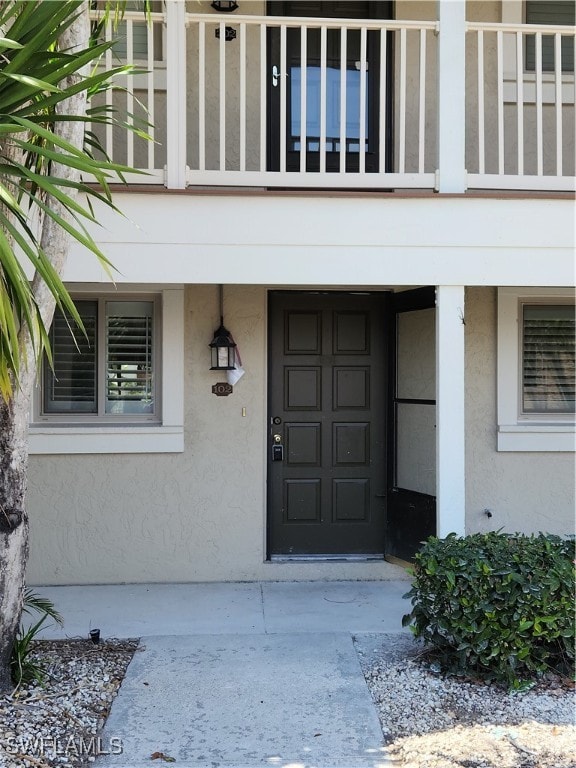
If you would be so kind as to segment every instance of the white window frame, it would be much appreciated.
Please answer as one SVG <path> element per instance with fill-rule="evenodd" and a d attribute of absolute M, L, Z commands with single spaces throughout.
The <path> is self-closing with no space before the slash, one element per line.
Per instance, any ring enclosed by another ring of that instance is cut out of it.
<path fill-rule="evenodd" d="M 521 338 L 523 304 L 574 304 L 574 292 L 568 289 L 508 287 L 498 289 L 497 366 L 497 398 L 498 434 L 497 445 L 498 451 L 570 452 L 576 450 L 576 426 L 573 414 L 522 414 L 522 343 Z"/>
<path fill-rule="evenodd" d="M 157 374 L 161 369 L 161 324 L 162 316 L 160 294 L 125 294 L 120 292 L 112 296 L 99 294 L 74 295 L 75 300 L 93 302 L 97 305 L 95 358 L 96 364 L 94 373 L 97 396 L 96 401 L 96 412 L 77 410 L 57 410 L 57 403 L 54 403 L 53 410 L 46 410 L 45 397 L 41 397 L 37 420 L 60 424 L 65 423 L 69 425 L 91 422 L 98 423 L 106 422 L 133 423 L 144 421 L 159 423 L 162 408 L 160 378 Z M 153 410 L 150 414 L 146 412 L 124 413 L 105 412 L 108 404 L 106 394 L 105 373 L 108 361 L 106 355 L 107 311 L 109 302 L 145 302 L 153 305 L 152 360 L 153 388 Z M 42 393 L 42 388 L 48 385 L 44 378 L 39 389 Z M 48 373 L 45 362 L 43 362 L 44 374 Z"/>
<path fill-rule="evenodd" d="M 160 348 L 157 352 L 157 374 L 162 395 L 161 412 L 155 416 L 155 421 L 138 420 L 134 419 L 131 424 L 126 417 L 119 423 L 117 419 L 104 416 L 83 418 L 76 415 L 72 418 L 67 414 L 51 414 L 43 417 L 41 410 L 41 380 L 36 386 L 33 399 L 33 414 L 29 432 L 30 454 L 149 453 L 180 452 L 184 450 L 183 426 L 184 410 L 184 288 L 180 286 L 163 287 L 159 290 L 152 290 L 149 286 L 124 288 L 119 291 L 109 288 L 90 286 L 75 286 L 69 289 L 78 300 L 96 294 L 100 297 L 113 300 L 121 294 L 123 298 L 136 300 L 153 294 L 160 297 L 159 308 L 161 331 Z"/>

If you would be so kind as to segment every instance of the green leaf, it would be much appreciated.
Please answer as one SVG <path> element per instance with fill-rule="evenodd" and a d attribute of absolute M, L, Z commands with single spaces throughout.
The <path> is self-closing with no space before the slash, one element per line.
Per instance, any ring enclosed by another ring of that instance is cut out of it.
<path fill-rule="evenodd" d="M 518 631 L 523 632 L 528 629 L 532 627 L 535 623 L 531 621 L 522 621 L 518 627 Z"/>
<path fill-rule="evenodd" d="M 0 77 L 5 77 L 39 90 L 43 90 L 56 93 L 60 90 L 46 81 L 28 75 L 9 73 L 0 69 Z"/>
<path fill-rule="evenodd" d="M 43 614 L 48 617 L 52 618 L 59 626 L 63 626 L 64 622 L 62 615 L 56 609 L 53 602 L 48 598 L 40 595 L 29 588 L 26 588 L 24 595 L 24 606 L 23 610 L 28 613 L 32 611 Z"/>
<path fill-rule="evenodd" d="M 10 39 L 2 37 L 0 37 L 0 49 L 21 49 L 24 47 L 19 43 Z"/>

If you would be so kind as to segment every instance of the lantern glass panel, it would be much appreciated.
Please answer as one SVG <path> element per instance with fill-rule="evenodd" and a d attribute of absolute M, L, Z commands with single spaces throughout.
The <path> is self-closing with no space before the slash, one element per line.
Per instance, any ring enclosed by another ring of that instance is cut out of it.
<path fill-rule="evenodd" d="M 225 347 L 217 347 L 218 361 L 218 367 L 228 367 L 229 363 L 229 348 Z"/>

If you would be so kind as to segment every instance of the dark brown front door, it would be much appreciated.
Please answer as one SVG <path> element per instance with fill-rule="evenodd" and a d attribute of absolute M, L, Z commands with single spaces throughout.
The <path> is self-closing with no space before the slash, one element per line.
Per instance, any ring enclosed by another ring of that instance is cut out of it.
<path fill-rule="evenodd" d="M 366 61 L 362 62 L 360 29 L 348 29 L 344 38 L 339 28 L 328 28 L 324 45 L 319 27 L 309 29 L 306 34 L 306 55 L 303 51 L 301 30 L 297 27 L 287 27 L 284 53 L 280 28 L 271 28 L 269 32 L 269 108 L 268 165 L 270 170 L 279 170 L 281 153 L 280 130 L 281 114 L 285 113 L 286 143 L 286 170 L 300 171 L 300 154 L 305 140 L 305 170 L 315 172 L 320 170 L 321 133 L 322 117 L 325 125 L 326 171 L 331 172 L 340 171 L 341 115 L 340 111 L 341 81 L 345 76 L 346 103 L 345 120 L 346 131 L 345 171 L 359 172 L 360 138 L 364 135 L 365 171 L 376 173 L 379 169 L 379 147 L 380 121 L 384 121 L 387 148 L 386 169 L 390 170 L 392 162 L 392 109 L 393 89 L 391 80 L 386 85 L 387 103 L 380 105 L 381 37 L 378 30 L 367 31 L 366 41 Z M 269 15 L 301 17 L 352 19 L 392 19 L 392 3 L 386 0 L 272 0 L 267 5 Z M 386 50 L 386 71 L 390 80 L 393 58 L 393 37 L 388 34 Z M 306 86 L 306 120 L 301 113 L 301 95 L 304 82 Z M 365 103 L 361 104 L 361 68 L 365 68 Z M 280 84 L 284 77 L 287 100 L 282 111 Z M 322 74 L 325 79 L 326 96 L 323 104 L 321 97 Z M 342 61 L 343 38 L 346 49 L 345 67 Z M 364 131 L 360 129 L 364 119 Z"/>
<path fill-rule="evenodd" d="M 385 294 L 360 294 L 271 292 L 269 313 L 269 473 L 268 478 L 269 556 L 384 556 L 384 542 L 386 471 L 385 457 L 386 373 Z"/>

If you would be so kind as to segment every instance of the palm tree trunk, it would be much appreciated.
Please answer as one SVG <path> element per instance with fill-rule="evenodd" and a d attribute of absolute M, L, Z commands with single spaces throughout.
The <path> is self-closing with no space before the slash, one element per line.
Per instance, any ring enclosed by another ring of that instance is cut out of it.
<path fill-rule="evenodd" d="M 26 564 L 28 556 L 28 519 L 25 507 L 26 481 L 28 458 L 28 408 L 24 391 L 20 388 L 10 402 L 0 402 L 0 610 L 0 691 L 6 691 L 11 687 L 10 658 L 13 644 L 20 621 Z"/>
<path fill-rule="evenodd" d="M 31 394 L 37 371 L 37 358 L 33 341 L 28 329 L 23 328 L 20 335 L 21 347 L 20 380 L 15 386 L 13 398 L 8 402 L 0 401 L 0 692 L 10 689 L 10 656 L 21 616 L 26 567 L 29 549 L 29 530 L 26 506 L 26 484 L 28 464 L 28 429 Z M 70 235 L 46 215 L 42 222 L 41 247 L 59 274 L 63 275 L 70 244 Z M 87 48 L 89 36 L 89 6 L 86 0 L 74 21 L 63 32 L 59 41 L 59 49 L 70 51 Z M 55 300 L 43 281 L 36 275 L 33 280 L 33 292 L 46 328 L 51 324 L 55 306 Z M 80 121 L 56 121 L 53 131 L 78 148 L 83 148 L 84 124 Z M 57 108 L 60 113 L 70 115 L 84 115 L 86 108 L 86 93 L 82 92 L 62 102 Z M 77 181 L 80 173 L 66 165 L 53 164 L 52 174 L 61 178 Z M 72 218 L 58 200 L 48 198 L 47 204 L 62 218 L 68 221 Z M 63 89 L 72 84 L 72 80 L 81 77 L 81 72 L 60 83 Z"/>

